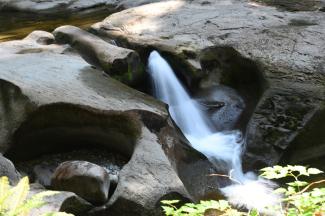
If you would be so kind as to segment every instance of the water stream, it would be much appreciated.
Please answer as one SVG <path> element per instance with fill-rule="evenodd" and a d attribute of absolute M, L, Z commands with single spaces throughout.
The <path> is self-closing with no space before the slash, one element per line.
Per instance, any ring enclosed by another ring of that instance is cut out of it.
<path fill-rule="evenodd" d="M 240 132 L 234 132 L 224 133 L 215 131 L 212 129 L 210 121 L 205 113 L 201 111 L 196 103 L 189 95 L 175 75 L 168 63 L 160 56 L 158 52 L 154 51 L 149 56 L 148 70 L 153 83 L 154 95 L 156 97 L 169 105 L 169 111 L 171 116 L 194 148 L 202 153 L 217 167 L 223 166 L 222 168 L 228 171 L 231 178 L 235 180 L 232 185 L 220 189 L 231 202 L 238 205 L 244 205 L 249 208 L 254 208 L 261 209 L 267 206 L 276 203 L 278 198 L 272 195 L 272 187 L 271 183 L 261 179 L 252 173 L 243 173 L 241 163 L 241 154 L 243 143 Z"/>

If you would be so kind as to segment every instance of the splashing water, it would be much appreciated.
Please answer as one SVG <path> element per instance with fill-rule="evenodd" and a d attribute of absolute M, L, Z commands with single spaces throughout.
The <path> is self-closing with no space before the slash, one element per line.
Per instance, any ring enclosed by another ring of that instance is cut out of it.
<path fill-rule="evenodd" d="M 231 203 L 249 208 L 254 208 L 260 210 L 267 206 L 277 204 L 278 197 L 274 196 L 271 192 L 274 186 L 268 181 L 259 179 L 252 173 L 243 174 L 241 163 L 241 153 L 243 142 L 241 138 L 241 133 L 237 132 L 226 133 L 215 132 L 211 129 L 209 120 L 205 114 L 198 108 L 198 104 L 193 100 L 190 97 L 175 75 L 168 63 L 160 56 L 158 52 L 154 51 L 149 56 L 148 70 L 153 82 L 154 94 L 156 97 L 169 105 L 169 111 L 171 116 L 194 148 L 204 154 L 214 165 L 221 164 L 225 165 L 227 170 L 231 172 L 231 177 L 240 183 L 231 185 L 220 189 Z"/>

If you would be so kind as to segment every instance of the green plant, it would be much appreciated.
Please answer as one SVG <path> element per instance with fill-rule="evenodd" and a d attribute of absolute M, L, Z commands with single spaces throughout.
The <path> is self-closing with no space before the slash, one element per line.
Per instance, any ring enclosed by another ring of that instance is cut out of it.
<path fill-rule="evenodd" d="M 278 210 L 282 210 L 286 216 L 306 216 L 321 215 L 325 213 L 325 188 L 321 187 L 319 188 L 315 186 L 321 183 L 325 183 L 325 179 L 310 183 L 300 180 L 302 176 L 308 177 L 311 175 L 318 175 L 324 172 L 314 168 L 309 168 L 302 166 L 293 166 L 289 165 L 285 167 L 280 166 L 268 167 L 261 170 L 262 172 L 261 176 L 268 179 L 279 179 L 289 177 L 294 180 L 286 183 L 287 187 L 280 187 L 273 192 L 283 194 L 283 198 L 284 208 L 280 209 L 280 206 L 270 207 Z"/>
<path fill-rule="evenodd" d="M 29 181 L 27 177 L 22 178 L 16 186 L 12 187 L 10 186 L 8 178 L 4 176 L 0 178 L 0 216 L 25 216 L 29 215 L 29 214 L 32 209 L 39 208 L 47 203 L 43 201 L 43 197 L 50 196 L 60 193 L 53 191 L 47 191 L 41 192 L 32 196 L 32 197 L 28 198 L 29 189 L 30 189 L 29 185 Z M 42 216 L 73 216 L 72 214 L 68 214 L 63 212 L 50 212 L 52 213 L 47 213 Z"/>
<path fill-rule="evenodd" d="M 282 203 L 276 206 L 268 206 L 265 210 L 269 212 L 276 212 L 276 215 L 283 216 L 325 216 L 325 187 L 315 187 L 321 183 L 325 183 L 325 179 L 310 183 L 300 180 L 303 176 L 308 177 L 311 175 L 316 175 L 324 173 L 316 168 L 309 168 L 302 166 L 293 166 L 289 165 L 284 167 L 280 166 L 268 167 L 261 170 L 261 177 L 274 180 L 274 179 L 291 178 L 293 180 L 286 183 L 286 187 L 280 187 L 273 191 L 275 193 L 279 193 L 283 195 Z M 188 203 L 178 208 L 175 205 L 180 202 L 177 200 L 171 200 L 167 201 L 162 201 L 163 206 L 162 207 L 166 216 L 193 216 L 212 215 L 235 216 L 260 216 L 264 214 L 253 209 L 248 212 L 242 212 L 234 208 L 225 200 L 213 201 L 215 200 L 207 201 L 202 201 L 198 204 Z"/>
<path fill-rule="evenodd" d="M 242 216 L 243 214 L 242 212 L 236 211 L 238 210 L 232 208 L 228 202 L 224 200 L 214 201 L 216 200 L 204 201 L 199 201 L 201 202 L 197 204 L 191 203 L 187 203 L 179 208 L 176 207 L 175 204 L 179 203 L 179 200 L 165 200 L 161 202 L 166 206 L 162 206 L 162 207 L 164 211 L 167 216 L 200 216 L 210 210 L 213 211 L 217 211 L 219 216 L 220 215 Z"/>

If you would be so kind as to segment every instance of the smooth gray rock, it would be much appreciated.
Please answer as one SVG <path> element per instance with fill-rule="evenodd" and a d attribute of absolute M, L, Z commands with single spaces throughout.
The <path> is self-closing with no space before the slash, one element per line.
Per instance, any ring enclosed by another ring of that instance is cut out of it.
<path fill-rule="evenodd" d="M 40 44 L 47 45 L 54 43 L 55 37 L 54 39 L 54 35 L 48 32 L 44 31 L 37 30 L 32 32 L 29 35 L 24 38 L 24 40 L 26 40 L 35 41 L 35 42 Z"/>
<path fill-rule="evenodd" d="M 14 185 L 19 182 L 20 176 L 20 175 L 16 169 L 14 165 L 11 161 L 0 154 L 0 177 L 5 176 L 7 176 L 9 180 L 10 183 Z"/>
<path fill-rule="evenodd" d="M 90 136 L 95 140 L 99 140 L 105 137 L 111 137 L 112 143 L 104 142 L 112 147 L 116 141 L 121 146 L 125 146 L 124 154 L 129 154 L 132 149 L 128 147 L 136 138 L 138 124 L 137 117 L 127 111 L 134 110 L 145 110 L 159 115 L 163 118 L 167 118 L 168 114 L 163 104 L 149 96 L 132 89 L 109 77 L 103 75 L 101 71 L 91 68 L 82 58 L 75 54 L 67 51 L 68 46 L 55 44 L 43 45 L 31 40 L 5 42 L 0 44 L 0 53 L 6 54 L 0 56 L 0 93 L 0 116 L 1 120 L 0 147 L 2 152 L 6 151 L 10 144 L 15 143 L 24 149 L 14 153 L 12 156 L 21 159 L 31 157 L 33 148 L 18 144 L 20 141 L 25 142 L 35 143 L 35 148 L 39 150 L 37 154 L 44 154 L 60 148 L 56 146 L 51 149 L 50 145 L 46 148 L 36 147 L 43 142 L 52 142 L 47 137 L 51 135 L 60 139 L 61 135 L 66 139 L 79 131 Z M 30 119 L 22 129 L 22 134 L 28 135 L 28 139 L 16 137 L 13 141 L 13 134 L 26 119 Z M 99 124 L 93 122 L 103 122 L 103 118 L 108 131 L 98 130 Z M 52 134 L 59 125 L 62 132 L 57 135 Z M 41 135 L 39 141 L 33 140 L 36 134 Z M 63 140 L 53 139 L 59 143 Z M 71 125 L 70 132 L 66 131 Z M 41 119 L 47 119 L 46 123 Z M 84 125 L 95 125 L 90 127 Z"/>
<path fill-rule="evenodd" d="M 79 196 L 92 203 L 98 205 L 103 204 L 107 201 L 110 184 L 110 180 L 108 172 L 102 167 L 92 163 L 85 161 L 68 161 L 60 164 L 55 170 L 51 179 L 51 187 L 56 190 L 67 191 L 73 192 Z"/>
<path fill-rule="evenodd" d="M 73 26 L 61 26 L 54 30 L 53 34 L 55 37 L 55 39 L 58 43 L 71 45 L 79 54 L 86 61 L 90 64 L 100 68 L 113 77 L 124 83 L 131 85 L 136 85 L 136 82 L 140 80 L 144 73 L 139 56 L 135 51 L 112 45 L 106 42 L 100 38 L 77 27 Z"/>
<path fill-rule="evenodd" d="M 143 127 L 141 136 L 138 141 L 131 159 L 128 164 L 126 164 L 119 174 L 119 181 L 115 191 L 106 207 L 94 212 L 94 214 L 107 215 L 105 214 L 114 215 L 162 215 L 160 204 L 160 201 L 165 197 L 176 199 L 188 200 L 189 195 L 181 181 L 172 167 L 160 144 L 157 142 L 158 137 L 153 133 L 149 131 L 146 127 Z"/>
<path fill-rule="evenodd" d="M 58 193 L 54 195 L 50 196 L 47 196 L 43 198 L 43 199 L 45 203 L 46 204 L 39 208 L 34 208 L 30 213 L 31 216 L 37 216 L 41 215 L 45 213 L 57 212 L 59 211 L 69 213 L 76 215 L 83 215 L 94 207 L 89 203 L 75 194 L 71 192 L 61 191 L 57 191 Z M 41 192 L 47 191 L 42 185 L 35 183 L 30 185 L 30 190 L 28 196 L 29 197 Z"/>

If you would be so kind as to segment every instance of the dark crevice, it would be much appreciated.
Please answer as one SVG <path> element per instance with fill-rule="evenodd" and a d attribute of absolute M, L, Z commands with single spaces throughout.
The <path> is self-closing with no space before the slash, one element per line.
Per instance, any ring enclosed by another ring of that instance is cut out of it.
<path fill-rule="evenodd" d="M 43 106 L 29 116 L 27 120 L 17 129 L 13 136 L 13 143 L 6 153 L 6 156 L 14 161 L 26 160 L 35 158 L 44 154 L 65 152 L 81 148 L 96 147 L 100 146 L 111 151 L 115 151 L 128 157 L 132 155 L 133 149 L 136 141 L 141 132 L 141 124 L 136 114 L 116 111 L 109 111 L 103 112 L 87 107 L 61 103 Z"/>

